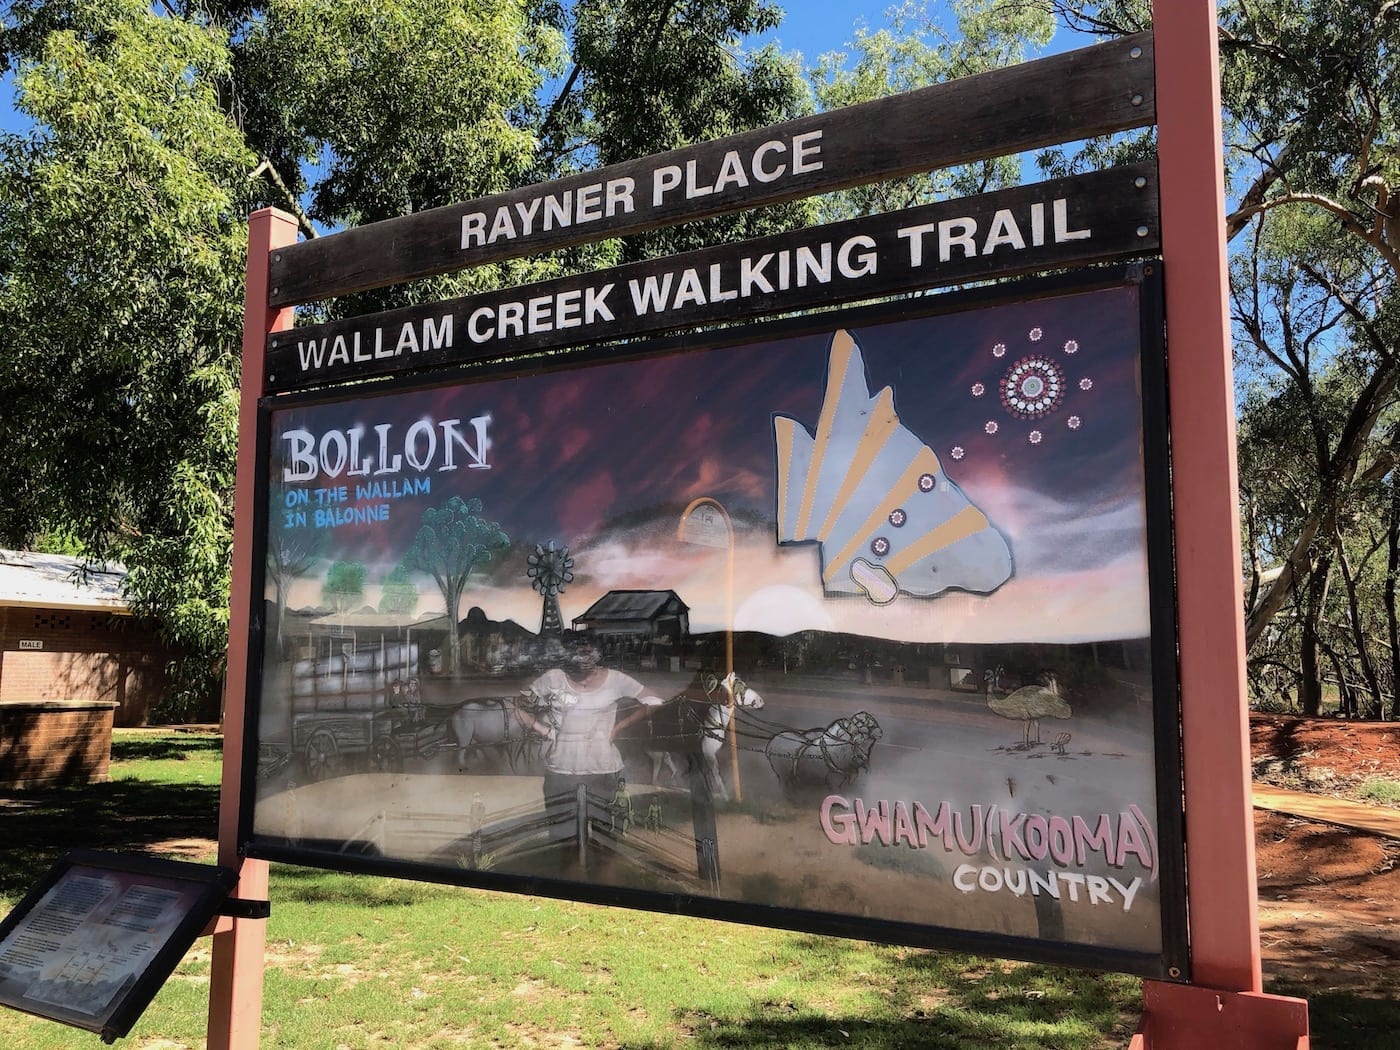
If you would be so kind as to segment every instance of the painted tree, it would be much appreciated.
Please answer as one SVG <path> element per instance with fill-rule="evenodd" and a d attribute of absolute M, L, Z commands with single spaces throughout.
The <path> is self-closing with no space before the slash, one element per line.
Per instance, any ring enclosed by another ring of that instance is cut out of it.
<path fill-rule="evenodd" d="M 322 587 L 322 599 L 333 611 L 342 616 L 359 606 L 364 601 L 367 572 L 365 565 L 356 562 L 336 561 L 329 568 Z"/>
<path fill-rule="evenodd" d="M 420 598 L 418 590 L 411 577 L 411 571 L 407 566 L 399 565 L 389 572 L 381 583 L 381 595 L 378 605 L 379 612 L 388 614 L 411 615 L 416 611 Z"/>
<path fill-rule="evenodd" d="M 276 621 L 276 641 L 279 646 L 283 643 L 289 589 L 295 580 L 305 577 L 313 566 L 324 556 L 328 539 L 326 531 L 289 524 L 287 516 L 276 511 L 281 505 L 278 488 L 274 486 L 271 499 L 273 511 L 270 517 L 266 557 L 266 569 L 268 580 L 273 584 Z"/>
<path fill-rule="evenodd" d="M 472 572 L 509 548 L 509 538 L 499 525 L 480 516 L 482 504 L 479 499 L 464 500 L 454 496 L 441 507 L 424 511 L 420 527 L 409 550 L 402 561 L 405 566 L 431 575 L 442 594 L 449 623 L 448 672 L 455 673 L 460 669 L 460 643 L 459 630 L 461 597 Z"/>

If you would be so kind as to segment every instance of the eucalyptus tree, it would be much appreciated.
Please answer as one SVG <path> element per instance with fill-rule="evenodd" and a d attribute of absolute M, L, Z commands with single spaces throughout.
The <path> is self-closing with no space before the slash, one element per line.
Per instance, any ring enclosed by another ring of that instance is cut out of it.
<path fill-rule="evenodd" d="M 571 43 L 571 61 L 559 89 L 541 115 L 541 171 L 549 173 L 605 165 L 771 124 L 812 111 L 799 63 L 772 44 L 746 49 L 742 40 L 778 27 L 784 13 L 770 0 L 576 0 L 556 16 Z M 813 211 L 808 203 L 792 202 L 631 237 L 617 248 L 616 262 L 627 262 L 772 233 L 810 220 Z"/>
<path fill-rule="evenodd" d="M 479 567 L 487 565 L 510 548 L 510 540 L 499 524 L 481 516 L 483 505 L 479 498 L 466 500 L 453 496 L 442 507 L 425 510 L 417 533 L 402 561 L 404 568 L 429 575 L 435 582 L 444 600 L 448 621 L 448 672 L 458 672 L 460 664 L 460 638 L 459 634 L 461 598 L 471 575 Z"/>
<path fill-rule="evenodd" d="M 820 108 L 830 110 L 1023 62 L 1049 43 L 1056 25 L 1047 4 L 1015 0 L 965 0 L 949 5 L 951 18 L 937 18 L 922 1 L 907 0 L 890 11 L 888 24 L 878 29 L 859 28 L 849 46 L 851 50 L 822 54 L 808 74 Z M 829 220 L 912 207 L 950 196 L 966 196 L 1020 183 L 1022 171 L 1018 157 L 1008 156 L 927 174 L 885 181 L 832 194 L 822 203 L 823 219 Z"/>
<path fill-rule="evenodd" d="M 179 664 L 180 700 L 195 701 L 220 678 L 226 645 L 245 221 L 250 210 L 271 205 L 294 213 L 305 237 L 478 196 L 614 158 L 609 150 L 643 153 L 790 115 L 801 108 L 800 77 L 776 56 L 746 58 L 740 40 L 777 19 L 777 8 L 757 0 L 562 5 L 546 0 L 80 0 L 10 0 L 1 11 L 0 57 L 32 130 L 0 137 L 0 502 L 0 542 L 18 546 L 52 526 L 69 529 L 93 558 L 116 555 L 129 564 L 128 595 L 189 658 Z M 307 307 L 311 317 L 437 298 L 495 284 L 540 279 L 619 258 L 619 246 L 606 244 Z M 643 124 L 649 106 L 666 119 Z"/>
<path fill-rule="evenodd" d="M 330 565 L 322 587 L 322 600 L 336 613 L 342 616 L 356 610 L 356 606 L 364 600 L 367 568 L 359 562 L 337 560 Z"/>
<path fill-rule="evenodd" d="M 1360 540 L 1352 509 L 1379 484 L 1390 485 L 1400 431 L 1391 422 L 1400 375 L 1400 326 L 1397 322 L 1397 282 L 1400 278 L 1400 116 L 1394 84 L 1400 82 L 1400 5 L 1388 0 L 1227 0 L 1220 6 L 1220 40 L 1229 186 L 1235 203 L 1227 221 L 1232 244 L 1232 298 L 1241 376 L 1255 385 L 1242 401 L 1241 463 L 1268 462 L 1277 450 L 1250 448 L 1260 434 L 1278 434 L 1277 408 L 1257 396 L 1265 388 L 1288 401 L 1298 438 L 1308 445 L 1291 461 L 1295 476 L 1246 475 L 1246 520 L 1270 485 L 1288 493 L 1291 514 L 1277 518 L 1269 547 L 1247 551 L 1247 562 L 1273 571 L 1253 577 L 1246 629 L 1250 647 L 1264 646 L 1280 632 L 1271 626 L 1284 610 L 1305 620 L 1296 635 L 1304 704 L 1312 708 L 1320 697 L 1319 655 L 1330 587 L 1339 571 L 1348 590 L 1365 588 L 1365 580 L 1337 559 Z M 1108 35 L 1147 28 L 1150 6 L 1142 0 L 1087 3 L 1055 0 L 1056 11 L 1075 29 Z M 1373 652 L 1364 652 L 1356 630 L 1347 653 L 1375 692 L 1381 687 Z"/>

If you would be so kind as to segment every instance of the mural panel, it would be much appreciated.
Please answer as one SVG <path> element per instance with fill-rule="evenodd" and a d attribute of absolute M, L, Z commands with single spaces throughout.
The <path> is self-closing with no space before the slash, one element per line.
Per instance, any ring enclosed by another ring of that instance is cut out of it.
<path fill-rule="evenodd" d="M 1146 286 L 1134 284 L 951 310 L 944 304 L 841 316 L 815 334 L 688 348 L 631 359 L 270 409 L 264 642 L 251 851 L 284 859 L 920 943 L 978 943 L 992 937 L 1003 954 L 1116 960 L 1122 969 L 1163 974 L 1176 951 L 1182 901 L 1178 818 L 1158 798 L 1176 770 L 1158 727 L 1175 725 L 1174 682 L 1156 559 L 1167 529 L 1148 512 L 1163 469 L 1143 453 L 1165 426 L 1142 392 L 1159 381 L 1160 348 L 1143 346 Z"/>

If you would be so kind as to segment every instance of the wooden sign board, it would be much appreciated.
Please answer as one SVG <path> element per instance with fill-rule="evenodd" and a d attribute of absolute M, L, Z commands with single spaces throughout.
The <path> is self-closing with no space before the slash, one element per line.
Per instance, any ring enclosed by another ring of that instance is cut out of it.
<path fill-rule="evenodd" d="M 542 252 L 882 180 L 1152 124 L 1155 119 L 1152 35 L 1146 33 L 898 95 L 461 204 L 376 223 L 279 249 L 270 259 L 270 305 L 279 306 L 335 296 L 502 259 Z"/>
<path fill-rule="evenodd" d="M 902 851 L 935 843 L 948 852 L 923 873 L 951 879 L 947 913 L 964 926 L 924 926 L 898 906 L 885 917 L 845 913 L 852 883 L 843 880 L 831 911 L 803 879 L 803 905 L 785 894 L 775 907 L 734 882 L 728 859 L 739 856 L 732 817 L 706 802 L 705 779 L 692 764 L 688 781 L 692 804 L 682 845 L 695 848 L 670 866 L 684 884 L 680 901 L 697 915 L 932 945 L 975 942 L 980 950 L 1199 982 L 1203 988 L 1149 982 L 1142 1045 L 1220 1045 L 1272 1030 L 1306 1038 L 1306 1005 L 1256 994 L 1261 985 L 1247 788 L 1214 3 L 1211 0 L 1161 0 L 1152 4 L 1155 33 L 1141 35 L 294 245 L 295 227 L 289 215 L 259 212 L 251 224 L 228 707 L 234 784 L 226 771 L 220 857 L 236 858 L 265 880 L 266 867 L 249 857 L 304 861 L 318 851 L 329 866 L 513 889 L 514 886 L 612 904 L 675 909 L 673 899 L 623 877 L 635 841 L 621 781 L 596 798 L 581 787 L 575 805 L 540 822 L 535 784 L 517 770 L 496 779 L 528 792 L 486 792 L 441 825 L 456 839 L 424 855 L 422 828 L 402 840 L 385 817 L 344 825 L 342 777 L 380 778 L 386 791 L 403 781 L 405 767 L 445 762 L 440 745 L 473 733 L 430 710 L 421 698 L 389 704 L 411 667 L 441 674 L 440 660 L 416 661 L 429 625 L 415 621 L 391 649 L 388 638 L 368 647 L 346 625 L 320 625 L 328 646 L 322 657 L 295 659 L 268 646 L 269 545 L 280 528 L 326 528 L 360 543 L 412 509 L 429 491 L 364 477 L 371 472 L 367 440 L 376 445 L 373 473 L 394 473 L 401 461 L 426 471 L 434 454 L 481 454 L 456 473 L 449 463 L 432 496 L 474 474 L 502 487 L 503 500 L 545 510 L 559 487 L 588 489 L 569 505 L 587 510 L 622 490 L 604 483 L 614 479 L 597 471 L 597 485 L 559 465 L 591 428 L 634 401 L 652 413 L 653 428 L 695 421 L 670 444 L 635 428 L 615 449 L 638 466 L 634 474 L 700 436 L 725 409 L 753 410 L 735 384 L 716 388 L 713 405 L 691 403 L 717 373 L 665 388 L 687 405 L 668 416 L 649 400 L 665 385 L 631 382 L 598 403 L 603 410 L 574 416 L 559 411 L 557 400 L 527 418 L 518 397 L 555 380 L 575 394 L 556 364 L 585 386 L 619 367 L 689 351 L 742 350 L 743 330 L 626 347 L 625 355 L 578 353 L 549 357 L 553 349 L 1157 252 L 1159 246 L 1175 276 L 1166 294 L 1166 314 L 1175 340 L 1169 368 L 1176 395 L 1172 472 L 1167 472 L 1156 262 L 1128 270 L 1130 286 L 1143 282 L 1139 325 L 1108 325 L 1119 342 L 1133 327 L 1140 335 L 1139 353 L 1116 353 L 1113 377 L 1130 382 L 1135 361 L 1137 386 L 1100 402 L 1095 421 L 1120 428 L 1062 468 L 1041 472 L 1048 485 L 1104 462 L 1104 457 L 1134 455 L 1135 468 L 1102 474 L 1137 493 L 1139 523 L 1103 538 L 1136 545 L 1148 587 L 1116 617 L 1100 603 L 1084 605 L 1113 618 L 1103 645 L 1095 641 L 1086 662 L 1120 661 L 1119 673 L 1082 680 L 1099 688 L 1134 691 L 1140 721 L 1149 704 L 1155 771 L 1135 765 L 1130 791 L 1156 805 L 1083 809 L 1111 779 L 1091 777 L 1073 782 L 1081 795 L 1068 819 L 1028 811 L 1024 775 L 1004 780 L 1008 799 L 991 804 L 986 784 L 962 832 L 974 832 L 982 816 L 985 837 L 975 844 L 949 822 L 960 812 L 949 797 L 922 816 L 907 797 L 826 784 L 817 821 L 827 846 L 893 850 L 892 870 L 919 881 Z M 1158 189 L 1154 167 L 1072 180 L 1037 198 L 1041 186 L 857 221 L 566 280 L 289 332 L 292 313 L 280 307 L 874 182 L 1159 123 L 1162 218 L 1170 236 L 1158 232 Z M 925 383 L 912 399 L 919 411 L 959 392 L 993 399 L 1017 424 L 986 413 L 972 441 L 1003 440 L 1013 429 L 1030 448 L 1085 435 L 1088 416 L 1064 414 L 1064 432 L 1044 430 L 1045 406 L 1073 390 L 1094 397 L 1105 391 L 1097 377 L 1084 374 L 1070 388 L 1061 358 L 1081 358 L 1082 340 L 1040 344 L 1049 326 L 1020 327 L 1036 348 L 1006 363 L 995 383 L 963 374 L 976 364 L 953 356 L 942 341 L 884 377 L 885 385 L 861 415 L 859 369 L 846 371 L 850 383 L 829 383 L 815 432 L 799 421 L 778 437 L 776 472 L 714 474 L 747 481 L 735 498 L 752 499 L 754 486 L 805 475 L 815 486 L 801 501 L 776 501 L 779 541 L 820 539 L 833 528 L 858 532 L 836 555 L 835 578 L 822 548 L 822 599 L 850 583 L 856 590 L 829 608 L 902 608 L 901 571 L 875 572 L 902 543 L 908 508 L 882 506 L 850 521 L 828 512 L 820 526 L 810 516 L 813 505 L 853 496 L 810 460 L 788 454 L 811 442 L 843 449 L 839 466 L 879 462 L 891 416 L 881 398 Z M 924 669 L 946 673 L 949 692 L 986 691 L 986 711 L 1025 722 L 1021 742 L 996 749 L 1038 758 L 1038 719 L 1103 714 L 1043 697 L 1039 715 L 1021 690 L 1007 687 L 1000 662 L 967 666 L 973 650 L 960 642 Z M 211 1047 L 246 1030 L 257 952 L 216 940 Z M 483 469 L 506 445 L 487 443 L 485 431 L 510 417 L 543 429 L 577 421 L 565 440 L 519 445 L 544 459 L 516 473 Z M 1085 626 L 1084 616 L 1066 617 L 1059 580 L 1016 606 L 1039 626 L 1059 631 Z M 1004 285 L 918 303 L 908 336 L 944 309 L 972 311 L 1009 291 Z M 592 872 L 585 868 L 599 852 L 559 855 L 560 870 L 540 883 L 536 869 L 558 845 L 551 827 L 612 852 Z M 797 334 L 813 315 L 756 334 L 747 362 L 771 373 L 776 344 Z M 424 375 L 346 395 L 281 393 L 424 369 Z M 1038 526 L 1046 512 L 1071 507 L 1058 494 L 1009 509 L 1008 521 Z M 1014 855 L 1066 869 L 1053 873 L 1062 895 L 1012 870 Z M 949 604 L 965 612 L 962 628 L 1000 630 L 1002 618 L 978 620 L 975 588 Z M 258 725 L 260 692 L 290 715 L 243 734 L 245 695 L 251 699 L 251 725 Z M 491 725 L 539 732 L 546 713 L 509 701 L 514 716 Z M 1048 558 L 1102 558 L 1105 546 L 1089 542 L 1042 546 Z M 265 748 L 266 768 L 240 758 L 272 726 L 286 730 L 278 747 Z M 802 759 L 745 771 L 759 779 L 801 779 Z M 1284 1026 L 1240 1019 L 1240 1002 L 1288 1015 Z M 676 631 L 659 632 L 647 670 L 690 671 L 656 647 Z M 271 491 L 272 448 L 291 458 L 292 477 Z M 845 667 L 865 682 L 876 667 L 856 649 L 844 650 Z M 513 871 L 493 872 L 488 840 L 508 844 Z M 467 378 L 450 367 L 490 356 L 502 367 Z M 1073 308 L 1061 318 L 1103 326 L 1111 310 Z M 1189 859 L 1182 840 L 1182 801 L 1207 818 L 1192 824 Z M 1055 763 L 1098 752 L 1069 753 L 1066 729 L 1049 745 Z M 844 728 L 876 739 L 870 711 L 850 716 Z M 486 410 L 463 421 L 479 395 L 499 394 L 499 416 Z M 1192 902 L 1188 949 L 1184 863 L 1192 884 L 1210 888 Z M 948 644 L 933 620 L 918 636 L 887 641 Z M 880 323 L 869 310 L 824 314 L 846 324 Z M 1075 293 L 1068 275 L 1040 282 L 1046 296 Z M 282 663 L 292 683 L 267 690 L 259 678 Z M 301 426 L 296 413 L 330 412 L 329 429 Z M 466 403 L 443 404 L 444 419 L 412 411 L 461 393 Z M 782 375 L 763 392 L 775 403 L 796 389 Z M 357 475 L 343 484 L 301 477 L 313 469 Z M 1123 645 L 1125 623 L 1151 621 L 1149 634 Z M 677 572 L 683 557 L 649 559 L 648 571 Z M 990 499 L 1010 487 L 1010 475 L 990 470 Z M 978 898 L 991 924 L 969 922 L 966 902 Z M 919 493 L 943 491 L 934 471 L 919 475 Z M 358 416 L 377 405 L 398 411 L 397 421 Z M 1014 927 L 995 914 L 998 905 L 1021 906 Z M 1068 921 L 1064 895 L 1093 914 Z M 903 662 L 892 670 L 891 688 L 908 688 Z M 762 610 L 792 610 L 791 590 Z M 980 244 L 959 222 L 975 223 L 978 231 L 996 231 Z M 286 805 L 293 791 L 325 806 Z M 960 465 L 971 447 L 961 442 L 947 450 Z M 1165 60 L 1159 98 L 1154 40 Z M 1188 555 L 1172 576 L 1172 545 Z M 381 453 L 392 436 L 402 442 L 386 461 Z M 948 783 L 964 791 L 982 772 Z M 763 582 L 759 573 L 740 574 L 745 587 Z M 430 783 L 448 770 L 416 769 Z M 697 452 L 685 466 L 715 466 Z M 1083 292 L 1111 271 L 1101 270 L 1077 290 Z M 544 751 L 513 752 L 520 760 L 542 758 Z M 312 784 L 288 774 L 299 762 Z M 838 436 L 829 424 L 838 418 L 851 425 Z M 842 332 L 829 333 L 833 363 Z M 991 344 L 999 362 L 1011 341 Z M 916 733 L 885 742 L 917 745 Z M 883 337 L 869 328 L 862 336 L 875 346 Z M 672 830 L 643 818 L 646 832 Z M 1010 298 L 995 318 L 1014 317 Z M 915 892 L 909 899 L 925 907 L 937 905 Z M 1215 989 L 1239 989 L 1248 994 L 1226 997 Z M 928 433 L 952 419 L 929 419 Z"/>
<path fill-rule="evenodd" d="M 922 289 L 1154 253 L 1159 248 L 1155 165 L 1148 163 L 989 193 L 556 280 L 277 333 L 268 339 L 267 391 L 279 392 L 603 340 L 615 340 L 699 325 L 831 305 Z"/>

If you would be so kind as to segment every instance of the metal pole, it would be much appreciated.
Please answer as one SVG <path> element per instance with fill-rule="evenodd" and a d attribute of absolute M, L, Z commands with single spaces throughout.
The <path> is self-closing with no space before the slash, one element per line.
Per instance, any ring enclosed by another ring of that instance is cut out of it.
<path fill-rule="evenodd" d="M 1184 793 L 1192 985 L 1144 982 L 1145 1017 L 1132 1045 L 1143 1050 L 1180 1050 L 1208 1046 L 1304 1049 L 1308 1044 L 1306 1002 L 1262 993 L 1249 752 L 1233 380 L 1225 222 L 1222 128 L 1215 0 L 1153 0 L 1158 138 L 1176 558 Z"/>
<path fill-rule="evenodd" d="M 291 328 L 294 312 L 289 308 L 275 310 L 268 308 L 270 252 L 296 242 L 296 219 L 270 208 L 250 215 L 242 360 L 229 639 L 223 726 L 223 757 L 219 821 L 218 863 L 240 872 L 235 894 L 244 899 L 267 899 L 268 862 L 240 858 L 238 837 L 244 763 L 246 685 L 249 662 L 249 631 L 254 603 L 263 599 L 251 593 L 255 488 L 259 464 L 255 461 L 258 400 L 263 391 L 265 342 L 269 332 Z M 213 937 L 207 1037 L 208 1050 L 252 1050 L 258 1046 L 260 1032 L 266 919 L 236 919 L 220 923 Z"/>
<path fill-rule="evenodd" d="M 1225 244 L 1221 103 L 1214 0 L 1156 0 L 1154 13 L 1158 76 L 1159 162 L 1170 395 L 1189 884 L 1198 890 L 1191 897 L 1193 975 L 1199 982 L 1222 988 L 1257 991 L 1261 986 L 1249 763 L 1232 359 Z"/>
<path fill-rule="evenodd" d="M 714 507 L 722 517 L 725 527 L 727 559 L 726 582 L 726 633 L 725 682 L 732 683 L 734 670 L 734 652 L 733 648 L 734 616 L 733 604 L 734 596 L 735 535 L 731 519 L 722 504 L 709 496 L 693 499 L 683 511 L 678 528 L 677 537 L 681 542 L 697 542 L 710 546 L 719 546 L 688 534 L 687 525 L 694 511 L 702 505 Z M 736 716 L 737 710 L 735 691 L 732 684 L 728 686 L 729 698 L 729 719 L 727 735 L 731 754 L 731 769 L 735 801 L 742 801 L 742 792 L 739 775 Z"/>
<path fill-rule="evenodd" d="M 726 628 L 726 679 L 729 696 L 728 740 L 731 757 L 731 777 L 734 789 L 734 800 L 742 803 L 742 791 L 739 770 L 737 735 L 737 703 L 734 658 L 734 598 L 735 536 L 731 520 L 723 507 L 716 503 L 725 521 L 728 541 L 727 554 L 727 605 Z"/>

